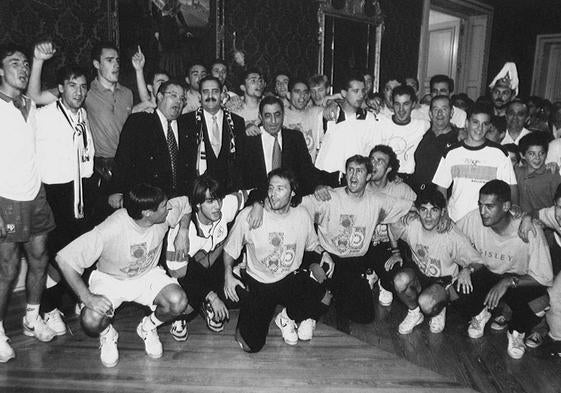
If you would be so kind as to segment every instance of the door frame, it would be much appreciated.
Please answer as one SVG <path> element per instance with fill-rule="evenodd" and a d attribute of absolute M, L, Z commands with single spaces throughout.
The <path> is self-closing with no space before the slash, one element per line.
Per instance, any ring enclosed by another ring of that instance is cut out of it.
<path fill-rule="evenodd" d="M 423 0 L 423 14 L 420 39 L 417 77 L 420 83 L 425 79 L 425 75 L 427 64 L 427 57 L 429 41 L 429 16 L 431 9 L 440 12 L 455 16 L 461 18 L 460 37 L 458 45 L 457 66 L 455 85 L 455 92 L 461 92 L 465 90 L 467 73 L 466 67 L 463 67 L 466 61 L 468 47 L 469 37 L 466 31 L 467 20 L 471 17 L 481 15 L 487 16 L 487 23 L 485 35 L 484 52 L 484 56 L 481 73 L 480 94 L 485 92 L 486 88 L 486 80 L 489 58 L 493 17 L 493 7 L 476 0 Z M 426 92 L 420 91 L 419 94 L 422 95 Z"/>
<path fill-rule="evenodd" d="M 539 95 L 545 98 L 550 99 L 550 98 L 544 96 L 546 90 L 542 91 L 541 86 L 539 77 L 544 70 L 544 68 L 547 64 L 548 59 L 544 58 L 546 46 L 552 44 L 557 43 L 561 43 L 561 32 L 556 34 L 545 34 L 537 35 L 536 39 L 536 43 L 533 68 L 532 77 L 531 89 L 532 95 Z"/>

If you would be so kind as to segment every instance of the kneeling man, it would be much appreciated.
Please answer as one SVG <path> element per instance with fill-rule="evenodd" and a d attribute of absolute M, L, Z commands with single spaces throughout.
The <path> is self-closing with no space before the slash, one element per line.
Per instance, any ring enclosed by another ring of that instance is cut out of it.
<path fill-rule="evenodd" d="M 183 313 L 187 306 L 187 298 L 176 279 L 169 277 L 158 264 L 164 237 L 170 227 L 181 226 L 175 242 L 177 249 L 183 249 L 186 254 L 188 228 L 191 210 L 187 197 L 181 197 L 168 200 L 162 189 L 145 184 L 140 184 L 133 187 L 124 197 L 124 208 L 118 210 L 91 231 L 76 239 L 58 253 L 57 261 L 67 281 L 85 306 L 81 314 L 81 322 L 86 333 L 100 336 L 100 357 L 104 366 L 112 367 L 117 364 L 119 357 L 117 346 L 118 333 L 111 324 L 114 312 L 123 302 L 134 302 L 150 307 L 154 312 L 142 320 L 136 330 L 144 342 L 147 355 L 153 358 L 160 358 L 163 354 L 163 349 L 157 333 L 157 327 Z M 91 273 L 88 288 L 80 277 L 84 270 L 97 262 L 97 269 Z"/>

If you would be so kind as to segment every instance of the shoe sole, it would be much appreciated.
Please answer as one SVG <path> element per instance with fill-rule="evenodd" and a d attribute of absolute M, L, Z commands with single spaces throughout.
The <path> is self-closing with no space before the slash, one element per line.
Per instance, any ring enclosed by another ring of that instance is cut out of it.
<path fill-rule="evenodd" d="M 13 354 L 6 358 L 7 357 L 0 357 L 0 363 L 5 363 L 9 361 L 10 360 L 15 358 L 15 354 Z"/>
<path fill-rule="evenodd" d="M 401 331 L 398 327 L 398 332 L 403 335 L 405 335 L 409 334 L 413 331 L 415 327 L 421 324 L 424 320 L 424 316 L 422 316 L 418 322 L 409 330 L 405 331 Z"/>
<path fill-rule="evenodd" d="M 472 335 L 468 330 L 468 336 L 473 339 L 478 339 L 484 336 L 484 332 L 480 333 L 482 334 Z"/>
<path fill-rule="evenodd" d="M 183 342 L 187 341 L 188 337 L 188 334 L 187 334 L 184 336 L 178 336 L 171 332 L 170 333 L 170 334 L 175 341 L 179 342 Z"/>
<path fill-rule="evenodd" d="M 392 305 L 391 304 L 393 303 L 393 300 L 389 302 L 383 302 L 379 300 L 379 304 L 384 307 L 388 307 Z"/>
<path fill-rule="evenodd" d="M 521 359 L 524 355 L 524 353 L 518 355 L 517 353 L 516 355 L 508 351 L 507 350 L 508 355 L 513 359 L 517 360 Z"/>
<path fill-rule="evenodd" d="M 490 327 L 492 330 L 497 331 L 501 331 L 505 330 L 508 326 L 508 324 L 502 325 L 498 325 L 494 323 L 492 323 Z"/>
<path fill-rule="evenodd" d="M 44 340 L 35 335 L 36 334 L 32 331 L 26 329 L 28 328 L 24 328 L 23 333 L 25 336 L 32 337 L 36 338 L 38 341 L 43 342 L 49 342 L 53 340 L 56 336 L 56 335 L 47 340 Z"/>
<path fill-rule="evenodd" d="M 281 331 L 281 335 L 282 337 L 286 344 L 291 345 L 296 345 L 298 342 L 298 340 L 292 341 L 287 340 L 284 336 L 282 336 L 282 330 L 280 322 L 280 318 L 278 314 L 277 317 L 275 319 L 275 323 L 277 326 Z"/>
<path fill-rule="evenodd" d="M 536 343 L 532 341 L 529 341 L 525 342 L 526 347 L 533 349 L 539 348 L 543 343 Z"/>
<path fill-rule="evenodd" d="M 443 332 L 444 328 L 444 327 L 440 329 L 434 329 L 429 326 L 430 332 L 436 334 Z"/>
<path fill-rule="evenodd" d="M 137 330 L 136 329 L 137 334 L 141 339 L 145 345 L 145 351 L 146 355 L 153 359 L 158 359 L 162 357 L 163 355 L 163 350 L 161 353 L 157 354 L 150 353 L 146 351 L 146 347 L 145 340 L 141 335 L 140 333 L 141 325 L 138 325 Z"/>
<path fill-rule="evenodd" d="M 115 367 L 118 364 L 119 360 L 118 358 L 114 363 L 108 363 L 101 361 L 101 363 L 102 363 L 104 367 L 109 368 Z"/>

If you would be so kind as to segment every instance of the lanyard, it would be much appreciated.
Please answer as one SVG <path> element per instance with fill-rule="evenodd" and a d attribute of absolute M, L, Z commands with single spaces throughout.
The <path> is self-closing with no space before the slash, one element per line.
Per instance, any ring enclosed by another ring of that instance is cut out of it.
<path fill-rule="evenodd" d="M 81 135 L 83 139 L 84 149 L 87 150 L 87 143 L 88 145 L 86 129 L 84 123 L 85 122 L 79 122 L 74 126 L 70 118 L 64 109 L 62 103 L 61 105 L 61 100 L 57 101 L 57 107 L 62 113 L 69 124 L 78 134 L 79 137 Z"/>

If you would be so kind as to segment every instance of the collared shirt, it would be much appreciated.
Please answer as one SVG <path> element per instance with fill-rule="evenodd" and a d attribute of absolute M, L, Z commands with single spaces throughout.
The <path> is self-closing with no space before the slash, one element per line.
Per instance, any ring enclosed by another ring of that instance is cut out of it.
<path fill-rule="evenodd" d="M 260 128 L 261 132 L 262 143 L 266 169 L 268 174 L 272 169 L 272 159 L 273 149 L 275 137 L 270 134 L 261 126 Z M 282 141 L 282 128 L 278 134 L 278 142 L 280 146 L 282 151 L 283 146 Z"/>
<path fill-rule="evenodd" d="M 116 152 L 122 128 L 132 109 L 133 103 L 133 99 L 131 90 L 117 83 L 114 90 L 104 88 L 98 80 L 94 79 L 91 83 L 85 102 L 85 106 L 89 116 L 90 127 L 94 142 L 97 157 L 113 158 Z"/>
<path fill-rule="evenodd" d="M 8 103 L 13 102 L 15 107 L 22 113 L 23 117 L 27 120 L 31 107 L 31 99 L 28 97 L 22 94 L 19 98 L 21 101 L 22 106 L 19 108 L 16 106 L 15 99 L 1 92 L 0 93 L 0 99 L 1 99 Z"/>
<path fill-rule="evenodd" d="M 165 138 L 166 138 L 167 141 L 168 120 L 164 115 L 159 109 L 156 109 L 156 113 L 158 114 L 159 119 L 161 123 Z M 179 143 L 177 127 L 177 121 L 172 119 L 171 124 L 172 129 L 176 142 L 176 143 L 179 147 Z"/>
<path fill-rule="evenodd" d="M 209 138 L 211 145 L 217 144 L 217 145 L 221 146 L 222 142 L 221 136 L 223 127 L 223 117 L 224 117 L 222 109 L 221 109 L 214 115 L 211 114 L 205 110 L 203 110 L 206 125 Z M 218 128 L 220 132 L 220 139 L 215 142 L 212 128 L 213 122 L 212 116 L 216 116 L 216 121 L 218 125 Z"/>
<path fill-rule="evenodd" d="M 513 139 L 508 130 L 506 131 L 505 136 L 501 142 L 501 145 L 510 144 L 514 143 L 514 144 L 518 145 L 521 139 L 532 132 L 525 128 L 523 128 L 520 133 L 516 139 Z"/>
<path fill-rule="evenodd" d="M 518 186 L 520 207 L 526 212 L 531 213 L 535 212 L 541 209 L 552 205 L 555 193 L 557 188 L 561 183 L 561 176 L 558 172 L 552 173 L 544 167 L 532 172 L 527 164 L 523 166 L 518 166 L 514 168 Z"/>

